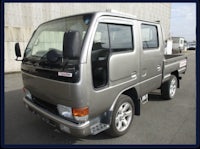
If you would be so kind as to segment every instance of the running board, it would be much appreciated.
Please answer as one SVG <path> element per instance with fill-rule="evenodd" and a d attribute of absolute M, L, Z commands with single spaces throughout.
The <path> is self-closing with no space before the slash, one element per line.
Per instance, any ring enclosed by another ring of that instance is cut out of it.
<path fill-rule="evenodd" d="M 101 123 L 97 123 L 95 124 L 90 127 L 91 133 L 93 135 L 95 135 L 109 128 L 109 125 L 107 124 Z"/>

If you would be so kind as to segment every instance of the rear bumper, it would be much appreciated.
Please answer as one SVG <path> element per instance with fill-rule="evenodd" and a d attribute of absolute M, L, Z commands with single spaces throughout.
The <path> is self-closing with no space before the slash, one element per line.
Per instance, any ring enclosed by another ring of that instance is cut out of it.
<path fill-rule="evenodd" d="M 44 120 L 48 123 L 58 127 L 63 131 L 76 136 L 80 137 L 87 136 L 91 134 L 90 125 L 90 121 L 87 121 L 83 123 L 79 124 L 74 123 L 66 120 L 46 110 L 41 107 L 38 106 L 32 102 L 25 98 L 23 98 L 23 100 L 25 104 L 26 107 L 35 114 L 39 115 L 42 119 L 43 120 Z"/>

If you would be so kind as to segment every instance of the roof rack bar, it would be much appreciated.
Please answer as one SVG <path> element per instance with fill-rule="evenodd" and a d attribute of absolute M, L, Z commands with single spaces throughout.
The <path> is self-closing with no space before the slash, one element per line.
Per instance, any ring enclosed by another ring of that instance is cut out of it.
<path fill-rule="evenodd" d="M 110 12 L 119 14 L 128 16 L 133 18 L 137 18 L 137 16 L 136 15 L 132 15 L 127 13 L 122 12 L 112 9 L 106 9 L 106 12 Z"/>

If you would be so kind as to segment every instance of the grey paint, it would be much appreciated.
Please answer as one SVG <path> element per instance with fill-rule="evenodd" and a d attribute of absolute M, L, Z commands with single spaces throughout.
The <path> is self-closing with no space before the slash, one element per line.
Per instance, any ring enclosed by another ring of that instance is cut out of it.
<path fill-rule="evenodd" d="M 154 24 L 158 27 L 159 41 L 159 45 L 158 49 L 154 49 L 147 51 L 142 51 L 141 32 L 140 25 L 143 21 L 132 18 L 124 15 L 105 12 L 99 12 L 94 14 L 95 15 L 87 34 L 83 45 L 81 61 L 80 67 L 81 73 L 80 81 L 77 83 L 64 83 L 60 81 L 55 81 L 23 73 L 23 78 L 24 86 L 30 90 L 34 94 L 38 96 L 42 99 L 48 102 L 55 104 L 63 104 L 67 106 L 74 107 L 82 107 L 89 106 L 89 119 L 90 121 L 95 118 L 98 117 L 105 112 L 109 110 L 113 110 L 115 103 L 120 95 L 125 91 L 131 88 L 135 88 L 139 97 L 147 93 L 160 87 L 163 80 L 164 76 L 178 70 L 178 66 L 181 60 L 185 59 L 185 57 L 174 57 L 165 59 L 163 51 L 163 43 L 162 34 L 159 23 L 147 22 L 144 23 L 150 24 Z M 134 39 L 134 50 L 129 52 L 114 54 L 110 56 L 109 63 L 109 80 L 108 85 L 102 88 L 98 89 L 94 89 L 92 81 L 91 62 L 91 54 L 92 44 L 96 29 L 99 22 L 106 22 L 120 24 L 127 24 L 132 25 L 133 29 Z M 168 77 L 164 80 L 167 81 Z M 52 115 L 50 119 L 53 119 Z M 45 116 L 49 117 L 48 115 Z"/>

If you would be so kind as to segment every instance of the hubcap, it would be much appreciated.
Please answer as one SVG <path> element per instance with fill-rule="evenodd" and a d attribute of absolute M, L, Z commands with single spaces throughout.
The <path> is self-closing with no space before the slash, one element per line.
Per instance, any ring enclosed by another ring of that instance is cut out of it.
<path fill-rule="evenodd" d="M 170 95 L 172 98 L 175 94 L 176 90 L 176 82 L 175 78 L 173 78 L 170 85 Z"/>
<path fill-rule="evenodd" d="M 130 103 L 126 102 L 122 104 L 119 108 L 116 115 L 115 120 L 115 125 L 118 131 L 121 132 L 127 129 L 131 121 L 132 117 L 132 105 L 131 107 Z"/>

